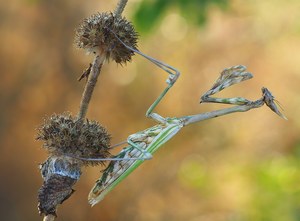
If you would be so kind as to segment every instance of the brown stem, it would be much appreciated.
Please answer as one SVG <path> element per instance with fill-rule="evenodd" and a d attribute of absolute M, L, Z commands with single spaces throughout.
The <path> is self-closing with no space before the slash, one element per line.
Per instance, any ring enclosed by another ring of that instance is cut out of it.
<path fill-rule="evenodd" d="M 119 0 L 119 1 L 115 9 L 114 13 L 116 17 L 120 17 L 128 1 L 129 0 Z"/>
<path fill-rule="evenodd" d="M 95 57 L 92 66 L 91 71 L 88 78 L 82 97 L 79 110 L 78 115 L 77 117 L 79 121 L 83 121 L 86 116 L 87 111 L 88 107 L 90 101 L 99 75 L 101 70 L 101 68 L 105 59 L 105 57 L 100 54 Z M 114 13 L 116 17 L 120 17 L 126 5 L 128 0 L 119 0 L 119 1 L 114 12 Z"/>
<path fill-rule="evenodd" d="M 56 217 L 54 215 L 48 214 L 48 215 L 44 217 L 43 221 L 54 221 Z"/>
<path fill-rule="evenodd" d="M 79 110 L 78 117 L 77 117 L 79 121 L 83 121 L 86 116 L 87 111 L 89 103 L 91 99 L 97 80 L 101 70 L 101 68 L 105 59 L 105 57 L 100 54 L 95 57 L 92 66 L 91 71 L 89 75 L 87 83 L 86 83 L 84 91 L 82 97 Z"/>

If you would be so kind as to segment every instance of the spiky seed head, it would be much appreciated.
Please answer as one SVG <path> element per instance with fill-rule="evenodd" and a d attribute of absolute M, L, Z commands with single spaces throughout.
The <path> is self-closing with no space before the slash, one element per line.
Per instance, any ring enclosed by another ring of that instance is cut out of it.
<path fill-rule="evenodd" d="M 55 114 L 50 117 L 45 119 L 43 124 L 37 129 L 38 133 L 37 140 L 44 140 L 43 147 L 48 150 L 51 156 L 72 156 L 80 158 L 106 158 L 111 156 L 109 152 L 110 140 L 110 136 L 105 128 L 96 121 L 84 121 L 86 122 L 79 121 L 75 118 L 74 118 L 69 114 L 61 114 L 57 115 Z M 94 165 L 98 163 L 88 161 L 82 161 L 82 165 Z"/>
<path fill-rule="evenodd" d="M 89 52 L 98 53 L 103 53 L 108 60 L 111 59 L 120 64 L 125 63 L 128 61 L 131 61 L 131 58 L 135 53 L 128 49 L 121 43 L 123 42 L 128 46 L 135 49 L 137 48 L 138 35 L 133 26 L 131 22 L 128 21 L 120 16 L 115 16 L 113 13 L 105 12 L 95 14 L 83 20 L 82 22 L 76 30 L 75 38 L 74 42 L 75 42 L 76 47 L 85 49 Z"/>

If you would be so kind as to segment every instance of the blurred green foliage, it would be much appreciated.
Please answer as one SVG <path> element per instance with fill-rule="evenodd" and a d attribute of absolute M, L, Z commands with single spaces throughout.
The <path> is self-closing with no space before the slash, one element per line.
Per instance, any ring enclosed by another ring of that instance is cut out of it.
<path fill-rule="evenodd" d="M 300 220 L 300 212 L 299 208 L 300 202 L 300 168 L 299 157 L 294 155 L 288 156 L 280 156 L 268 161 L 268 160 L 260 163 L 250 170 L 253 174 L 252 180 L 253 194 L 248 209 L 249 214 L 247 216 L 248 220 L 267 221 L 278 220 L 293 221 Z M 253 205 L 257 205 L 254 208 Z"/>
<path fill-rule="evenodd" d="M 184 160 L 178 173 L 180 181 L 184 186 L 197 191 L 201 194 L 201 198 L 208 200 L 215 194 L 211 189 L 217 192 L 229 183 L 230 187 L 238 180 L 237 177 L 242 177 L 243 182 L 240 189 L 236 189 L 235 193 L 237 196 L 231 196 L 235 198 L 240 194 L 240 190 L 246 191 L 249 197 L 245 197 L 239 204 L 244 206 L 242 210 L 233 212 L 239 218 L 233 220 L 243 220 L 248 221 L 252 220 L 259 221 L 296 221 L 300 220 L 300 167 L 299 154 L 300 146 L 298 145 L 295 152 L 286 156 L 282 155 L 275 156 L 268 159 L 264 159 L 260 160 L 255 163 L 251 162 L 245 166 L 243 162 L 232 162 L 231 166 L 227 167 L 222 166 L 219 172 L 211 171 L 209 175 L 204 162 L 198 157 Z"/>
<path fill-rule="evenodd" d="M 215 5 L 223 9 L 226 9 L 228 5 L 228 0 L 143 0 L 140 4 L 134 15 L 133 19 L 135 24 L 137 28 L 140 32 L 149 33 L 159 22 L 163 16 L 166 11 L 170 9 L 177 8 L 182 15 L 184 17 L 192 23 L 196 25 L 203 25 L 206 20 L 208 8 L 212 5 Z"/>

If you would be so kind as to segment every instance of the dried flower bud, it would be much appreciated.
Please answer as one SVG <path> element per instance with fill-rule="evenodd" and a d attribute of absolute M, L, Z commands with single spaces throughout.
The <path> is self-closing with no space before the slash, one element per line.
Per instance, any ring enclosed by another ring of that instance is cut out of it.
<path fill-rule="evenodd" d="M 116 16 L 112 13 L 105 12 L 103 13 L 98 13 L 93 15 L 88 18 L 84 19 L 76 30 L 75 39 L 75 45 L 79 48 L 85 49 L 89 52 L 98 53 L 103 53 L 107 59 L 111 59 L 118 63 L 126 63 L 127 61 L 131 61 L 131 58 L 135 53 L 128 49 L 122 44 L 122 42 L 128 46 L 136 49 L 137 39 L 138 41 L 138 35 L 135 31 L 133 25 L 128 21 L 126 19 L 119 16 Z"/>
<path fill-rule="evenodd" d="M 95 121 L 88 121 L 88 120 L 84 122 L 78 121 L 70 115 L 64 114 L 60 115 L 53 115 L 49 118 L 45 120 L 44 124 L 38 128 L 38 135 L 37 139 L 44 141 L 43 147 L 47 149 L 51 155 L 58 156 L 73 156 L 79 158 L 106 158 L 111 156 L 109 152 L 110 140 L 110 136 L 107 132 L 105 128 Z M 90 161 L 82 161 L 82 165 L 94 165 L 98 162 Z"/>
<path fill-rule="evenodd" d="M 105 128 L 95 121 L 88 121 L 83 122 L 78 120 L 67 114 L 62 114 L 60 115 L 53 115 L 49 118 L 45 119 L 44 124 L 38 128 L 38 135 L 37 139 L 44 141 L 43 147 L 49 151 L 50 156 L 40 167 L 41 172 L 44 182 L 38 193 L 38 208 L 41 214 L 49 215 L 50 214 L 56 216 L 57 206 L 71 196 L 74 191 L 72 188 L 75 183 L 79 180 L 81 173 L 81 167 L 85 165 L 95 165 L 98 163 L 94 161 L 87 161 L 80 158 L 106 158 L 111 156 L 109 152 L 110 141 L 110 137 Z"/>
<path fill-rule="evenodd" d="M 56 216 L 56 212 L 57 206 L 70 197 L 74 191 L 72 187 L 77 181 L 80 177 L 81 173 L 80 168 L 81 168 L 77 161 L 71 158 L 67 159 L 64 157 L 56 157 L 52 156 L 47 159 L 41 166 L 41 171 L 44 182 L 42 186 L 38 192 L 38 207 L 40 214 L 44 214 L 47 215 L 51 214 Z"/>

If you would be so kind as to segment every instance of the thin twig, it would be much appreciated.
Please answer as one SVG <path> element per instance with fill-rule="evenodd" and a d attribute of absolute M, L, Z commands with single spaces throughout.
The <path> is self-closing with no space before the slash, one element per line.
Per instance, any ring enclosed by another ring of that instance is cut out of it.
<path fill-rule="evenodd" d="M 117 5 L 115 10 L 114 13 L 116 17 L 121 17 L 121 15 L 128 1 L 129 0 L 120 0 Z"/>
<path fill-rule="evenodd" d="M 50 214 L 48 214 L 48 215 L 44 217 L 43 221 L 54 221 L 55 220 L 55 216 Z"/>
<path fill-rule="evenodd" d="M 97 79 L 100 74 L 101 68 L 105 59 L 105 57 L 100 55 L 97 55 L 94 59 L 89 77 L 84 90 L 81 101 L 78 116 L 78 120 L 82 121 L 85 117 L 87 112 L 88 106 L 92 96 L 97 80 Z"/>
<path fill-rule="evenodd" d="M 100 74 L 101 68 L 105 59 L 105 57 L 100 54 L 95 57 L 92 65 L 90 74 L 83 93 L 82 97 L 78 114 L 78 119 L 79 121 L 83 121 L 86 116 L 87 110 L 88 110 L 88 106 L 92 96 L 98 77 Z M 128 0 L 119 0 L 119 1 L 115 9 L 114 13 L 116 17 L 120 17 L 126 5 Z"/>
<path fill-rule="evenodd" d="M 86 73 L 81 77 L 85 77 L 88 76 L 88 79 L 83 92 L 81 100 L 77 118 L 79 122 L 80 121 L 83 122 L 86 116 L 89 104 L 95 87 L 97 82 L 97 80 L 100 74 L 102 66 L 105 60 L 105 56 L 100 52 L 100 53 L 96 55 L 91 66 L 88 68 L 87 73 L 90 69 L 90 74 Z M 128 0 L 119 0 L 118 4 L 115 9 L 114 13 L 116 17 L 121 17 L 121 15 L 125 7 Z M 55 220 L 56 216 L 51 214 L 49 214 L 44 216 L 43 221 L 53 221 Z"/>

